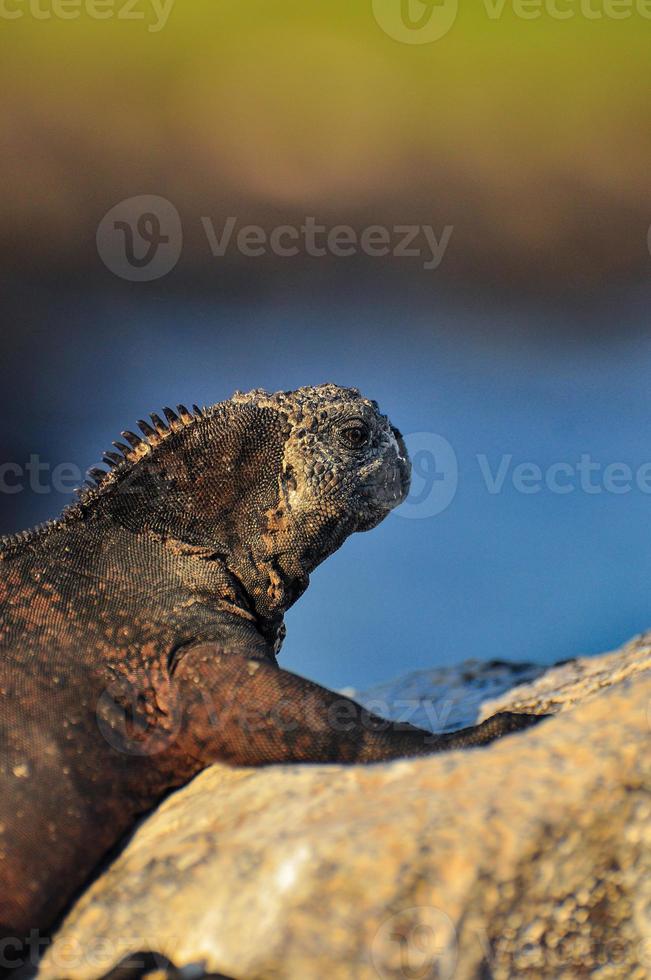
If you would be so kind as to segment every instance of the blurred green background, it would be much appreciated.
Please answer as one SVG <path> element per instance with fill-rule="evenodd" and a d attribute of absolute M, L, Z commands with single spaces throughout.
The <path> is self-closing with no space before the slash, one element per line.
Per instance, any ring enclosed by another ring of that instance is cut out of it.
<path fill-rule="evenodd" d="M 101 214 L 120 199 L 154 187 L 187 217 L 233 211 L 258 224 L 307 214 L 354 224 L 423 221 L 456 226 L 444 277 L 545 292 L 593 288 L 627 279 L 649 268 L 645 240 L 651 192 L 648 176 L 651 95 L 650 8 L 643 17 L 632 1 L 626 19 L 613 19 L 609 0 L 557 0 L 573 17 L 559 20 L 542 6 L 536 19 L 521 19 L 506 2 L 497 18 L 490 1 L 461 5 L 449 31 L 434 43 L 406 44 L 387 34 L 379 22 L 396 16 L 400 0 L 379 0 L 360 3 L 204 0 L 156 9 L 149 0 L 109 0 L 101 20 L 88 15 L 85 5 L 68 0 L 68 21 L 55 16 L 49 0 L 4 0 L 5 8 L 22 16 L 0 21 L 5 40 L 0 73 L 4 142 L 0 199 L 0 228 L 5 262 L 22 264 L 27 258 L 61 266 L 92 259 L 94 229 Z M 198 220 L 187 230 L 183 261 L 188 274 L 207 260 Z M 428 13 L 427 4 L 411 0 L 412 17 Z M 37 1 L 43 17 L 29 13 Z"/>

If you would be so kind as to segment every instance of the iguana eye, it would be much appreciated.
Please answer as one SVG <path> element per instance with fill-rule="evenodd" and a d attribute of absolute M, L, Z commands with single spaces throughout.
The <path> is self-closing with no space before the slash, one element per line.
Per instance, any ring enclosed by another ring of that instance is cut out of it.
<path fill-rule="evenodd" d="M 361 448 L 369 442 L 370 434 L 368 426 L 362 422 L 355 422 L 347 425 L 340 430 L 340 437 L 342 441 L 348 448 L 357 449 Z"/>

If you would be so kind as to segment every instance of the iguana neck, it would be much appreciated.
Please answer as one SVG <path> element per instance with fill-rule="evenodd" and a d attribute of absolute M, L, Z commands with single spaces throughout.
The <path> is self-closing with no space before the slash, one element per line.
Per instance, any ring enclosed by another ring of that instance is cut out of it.
<path fill-rule="evenodd" d="M 118 526 L 104 514 L 68 515 L 65 521 L 54 520 L 5 554 L 0 562 L 9 574 L 14 563 L 32 579 L 48 583 L 58 593 L 68 595 L 75 605 L 75 619 L 106 604 L 106 622 L 117 628 L 128 612 L 141 606 L 147 609 L 148 636 L 170 637 L 170 632 L 181 631 L 176 640 L 182 644 L 192 639 L 206 641 L 230 635 L 224 624 L 229 620 L 234 624 L 233 634 L 253 651 L 262 650 L 261 639 L 269 652 L 277 653 L 284 636 L 283 616 L 285 609 L 283 601 L 255 602 L 255 594 L 270 596 L 273 590 L 273 572 L 265 581 L 262 568 L 251 564 L 254 574 L 247 578 L 245 565 L 234 570 L 232 558 L 209 547 L 195 545 L 169 534 L 158 534 L 150 530 L 137 531 Z"/>
<path fill-rule="evenodd" d="M 321 520 L 321 533 L 316 536 L 330 543 L 327 551 L 315 551 L 315 515 L 311 517 L 309 529 L 301 530 L 299 519 L 289 515 L 277 498 L 273 505 L 261 515 L 258 524 L 262 531 L 242 540 L 236 539 L 199 543 L 180 529 L 178 534 L 170 530 L 159 531 L 147 526 L 126 526 L 117 521 L 111 508 L 98 503 L 85 512 L 83 508 L 68 511 L 65 519 L 50 522 L 7 552 L 7 561 L 26 559 L 36 567 L 40 557 L 49 565 L 68 569 L 86 581 L 110 583 L 115 593 L 170 596 L 177 605 L 184 595 L 189 602 L 198 596 L 222 617 L 230 611 L 245 621 L 276 651 L 284 635 L 283 616 L 309 585 L 309 574 L 330 553 L 338 548 L 352 530 L 348 525 L 335 526 L 325 518 Z"/>

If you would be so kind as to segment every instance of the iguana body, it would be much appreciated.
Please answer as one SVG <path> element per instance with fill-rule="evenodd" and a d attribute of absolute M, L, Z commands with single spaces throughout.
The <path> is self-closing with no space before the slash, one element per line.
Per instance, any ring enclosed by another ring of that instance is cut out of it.
<path fill-rule="evenodd" d="M 250 766 L 279 762 L 365 762 L 477 744 L 527 723 L 525 716 L 499 716 L 479 728 L 438 738 L 409 726 L 395 727 L 366 715 L 358 705 L 278 668 L 274 659 L 283 635 L 283 613 L 307 587 L 309 573 L 352 532 L 373 527 L 406 495 L 410 470 L 400 435 L 358 391 L 325 385 L 272 396 L 258 390 L 200 412 L 167 413 L 167 425 L 154 415 L 150 426 L 142 422 L 143 438 L 124 433 L 130 444 L 107 458 L 110 472 L 94 471 L 95 483 L 56 522 L 0 543 L 0 921 L 5 963 L 12 953 L 11 938 L 50 928 L 105 854 L 155 801 L 215 760 Z"/>

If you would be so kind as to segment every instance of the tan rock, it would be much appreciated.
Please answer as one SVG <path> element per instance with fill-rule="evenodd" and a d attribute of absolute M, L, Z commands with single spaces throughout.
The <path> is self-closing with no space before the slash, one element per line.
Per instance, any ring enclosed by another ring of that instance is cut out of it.
<path fill-rule="evenodd" d="M 532 684 L 525 698 L 526 707 L 589 700 L 534 728 L 484 749 L 366 767 L 300 766 L 248 771 L 213 767 L 166 801 L 140 828 L 109 870 L 81 898 L 56 937 L 38 976 L 44 980 L 100 978 L 128 952 L 158 950 L 181 968 L 193 964 L 235 978 L 369 978 L 461 980 L 468 978 L 644 978 L 651 975 L 651 674 L 648 642 L 639 639 L 621 652 L 556 669 Z"/>
<path fill-rule="evenodd" d="M 484 702 L 478 721 L 504 710 L 546 712 L 556 712 L 566 709 L 579 702 L 585 702 L 600 694 L 603 690 L 651 668 L 651 632 L 636 637 L 619 650 L 598 656 L 580 657 L 551 668 L 540 677 L 529 683 L 519 685 L 501 696 Z"/>

